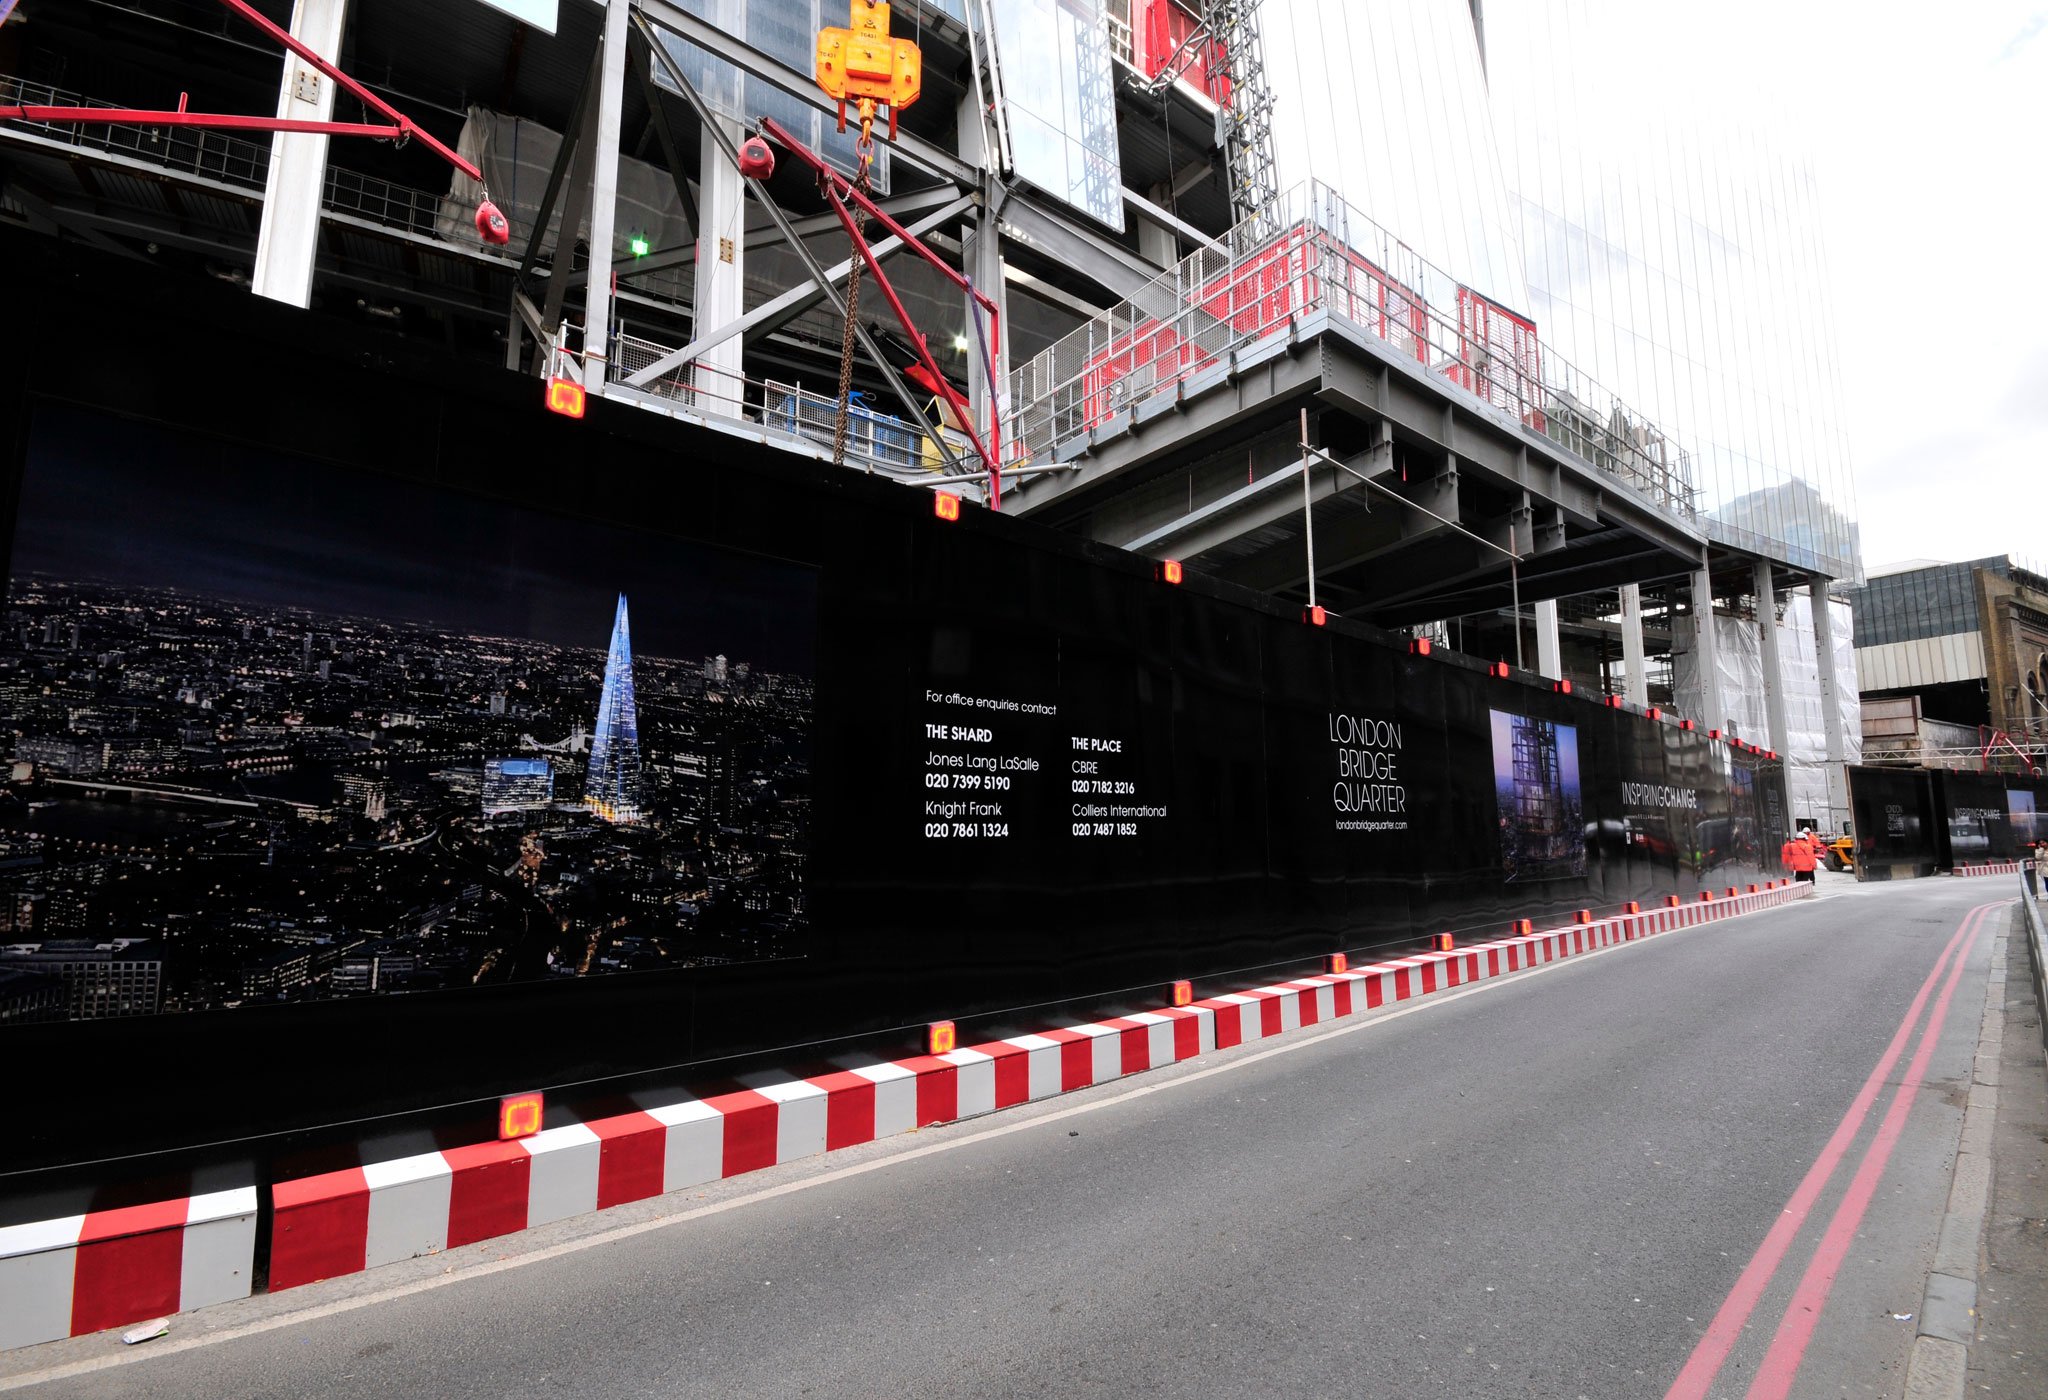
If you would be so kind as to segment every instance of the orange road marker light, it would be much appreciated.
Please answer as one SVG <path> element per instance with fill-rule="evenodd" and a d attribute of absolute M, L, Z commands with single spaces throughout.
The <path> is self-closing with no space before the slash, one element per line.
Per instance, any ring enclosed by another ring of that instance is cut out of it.
<path fill-rule="evenodd" d="M 1515 921 L 1512 931 L 1517 935 L 1527 936 L 1533 934 L 1533 920 L 1525 918 Z"/>
<path fill-rule="evenodd" d="M 1327 620 L 1327 612 L 1322 606 L 1316 605 L 1305 609 L 1304 618 L 1310 625 L 1321 627 L 1325 625 Z"/>
<path fill-rule="evenodd" d="M 1726 888 L 1725 897 L 1730 898 L 1734 898 L 1738 896 L 1738 891 L 1736 887 L 1731 886 Z"/>
<path fill-rule="evenodd" d="M 889 140 L 896 137 L 898 111 L 915 103 L 921 94 L 921 52 L 915 42 L 890 36 L 890 5 L 884 0 L 850 0 L 849 27 L 826 27 L 819 32 L 815 55 L 815 78 L 821 89 L 837 102 L 838 131 L 846 131 L 848 102 L 856 105 L 864 146 L 870 138 L 878 107 L 888 107 Z"/>
<path fill-rule="evenodd" d="M 540 1090 L 501 1098 L 498 1117 L 498 1133 L 500 1141 L 509 1141 L 534 1135 L 540 1131 L 543 1119 L 544 1097 Z"/>
<path fill-rule="evenodd" d="M 947 521 L 959 521 L 961 512 L 961 504 L 960 497 L 954 494 L 945 492 L 935 492 L 933 498 L 935 518 Z"/>
<path fill-rule="evenodd" d="M 1703 903 L 1710 903 L 1716 898 L 1711 890 L 1702 890 L 1699 895 L 1699 901 Z"/>
<path fill-rule="evenodd" d="M 1449 932 L 1441 932 L 1432 936 L 1431 947 L 1433 951 L 1444 952 L 1454 951 L 1455 946 L 1455 939 L 1453 934 Z"/>
<path fill-rule="evenodd" d="M 1409 647 L 1411 654 L 1425 657 L 1431 655 L 1433 648 L 1433 641 L 1427 637 L 1419 637 L 1411 640 Z"/>
<path fill-rule="evenodd" d="M 957 1049 L 957 1029 L 954 1021 L 947 1020 L 930 1023 L 927 1029 L 928 1054 L 935 1056 L 949 1053 Z"/>
<path fill-rule="evenodd" d="M 1171 559 L 1161 561 L 1158 570 L 1158 576 L 1164 583 L 1177 586 L 1183 583 L 1185 575 L 1184 567 L 1180 561 Z"/>
<path fill-rule="evenodd" d="M 1578 925 L 1588 925 L 1594 922 L 1592 912 L 1587 909 L 1580 909 L 1574 913 L 1574 923 Z"/>
<path fill-rule="evenodd" d="M 1348 957 L 1346 953 L 1339 952 L 1326 955 L 1323 960 L 1325 974 L 1340 974 L 1348 972 Z"/>
<path fill-rule="evenodd" d="M 1553 684 L 1553 692 L 1568 695 L 1573 694 L 1573 682 L 1568 679 L 1558 679 Z"/>
<path fill-rule="evenodd" d="M 1169 990 L 1170 1005 L 1177 1008 L 1189 1006 L 1193 1001 L 1191 981 L 1180 980 L 1172 983 Z"/>
<path fill-rule="evenodd" d="M 1680 907 L 1682 900 L 1675 894 L 1665 896 L 1665 901 L 1666 907 Z"/>
<path fill-rule="evenodd" d="M 1640 903 L 1637 901 L 1629 901 L 1624 906 L 1624 912 L 1631 915 L 1635 915 L 1641 913 Z"/>

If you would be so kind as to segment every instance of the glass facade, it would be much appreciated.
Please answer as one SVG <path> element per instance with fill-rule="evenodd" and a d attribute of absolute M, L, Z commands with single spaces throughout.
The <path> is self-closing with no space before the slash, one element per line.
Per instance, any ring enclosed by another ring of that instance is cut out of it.
<path fill-rule="evenodd" d="M 1119 232 L 1124 228 L 1122 185 L 1110 35 L 1105 25 L 1101 0 L 992 0 L 995 52 L 1000 66 L 1014 174 Z"/>
<path fill-rule="evenodd" d="M 1530 301 L 1514 214 L 1506 195 L 1502 159 L 1488 112 L 1486 82 L 1465 0 L 1265 0 L 1259 11 L 1267 74 L 1275 95 L 1272 122 L 1282 190 L 1316 180 L 1332 186 L 1368 217 L 1462 283 L 1503 305 L 1526 314 Z"/>
<path fill-rule="evenodd" d="M 1812 166 L 1788 145 L 1783 105 L 1747 25 L 1710 42 L 1695 15 L 1617 0 L 1503 0 L 1486 6 L 1483 67 L 1468 0 L 1271 0 L 1261 10 L 1284 184 L 1319 177 L 1454 277 L 1535 321 L 1542 346 L 1612 393 L 1626 431 L 1689 457 L 1704 527 L 1715 540 L 1834 578 L 1860 577 L 1859 545 Z"/>
<path fill-rule="evenodd" d="M 2011 567 L 2007 556 L 1995 556 L 1966 562 L 1938 564 L 1875 576 L 1849 596 L 1854 612 L 1854 636 L 1856 647 L 1870 647 L 1962 633 L 1979 633 L 1982 622 L 1974 573 L 1980 569 L 2001 577 L 2009 577 Z"/>
<path fill-rule="evenodd" d="M 1492 110 L 1520 232 L 1532 313 L 1547 343 L 1607 385 L 1691 452 L 1708 534 L 1725 543 L 1837 578 L 1860 575 L 1853 483 L 1840 409 L 1833 325 L 1811 162 L 1791 147 L 1769 55 L 1747 50 L 1733 63 L 1686 21 L 1663 8 L 1610 0 L 1488 5 L 1485 21 Z"/>

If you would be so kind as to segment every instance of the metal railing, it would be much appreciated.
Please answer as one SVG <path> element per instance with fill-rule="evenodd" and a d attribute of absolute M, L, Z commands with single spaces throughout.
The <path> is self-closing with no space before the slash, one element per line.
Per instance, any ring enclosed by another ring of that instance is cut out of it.
<path fill-rule="evenodd" d="M 1690 459 L 1668 436 L 1556 355 L 1540 352 L 1533 326 L 1458 284 L 1319 182 L 1297 188 L 1283 202 L 1279 233 L 1255 239 L 1246 225 L 1190 256 L 1128 300 L 1092 318 L 1012 371 L 1012 419 L 1006 439 L 1017 454 L 1044 460 L 1149 398 L 1228 371 L 1232 360 L 1288 336 L 1311 314 L 1328 313 L 1366 332 L 1449 385 L 1500 410 L 1675 514 L 1690 518 L 1699 513 Z M 1526 333 L 1504 340 L 1495 325 L 1519 326 Z"/>
<path fill-rule="evenodd" d="M 677 368 L 637 388 L 704 416 L 743 420 L 766 432 L 830 449 L 833 444 L 837 412 L 837 398 L 804 388 L 800 383 L 753 379 L 716 367 L 698 363 Z M 944 455 L 913 421 L 881 412 L 857 393 L 850 409 L 846 456 L 848 465 L 930 485 L 947 472 Z M 609 382 L 619 384 L 669 353 L 674 347 L 624 333 L 614 336 L 608 367 Z M 940 432 L 962 461 L 977 461 L 965 435 L 941 426 Z"/>

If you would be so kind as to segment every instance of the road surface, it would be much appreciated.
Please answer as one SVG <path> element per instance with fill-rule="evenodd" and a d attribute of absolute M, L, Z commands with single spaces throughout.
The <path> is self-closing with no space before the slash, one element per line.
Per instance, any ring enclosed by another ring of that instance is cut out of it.
<path fill-rule="evenodd" d="M 2007 926 L 2004 881 L 1942 880 L 1867 886 L 1832 878 L 1821 898 L 1784 910 L 1672 933 L 1034 1105 L 178 1320 L 170 1337 L 125 1351 L 109 1338 L 77 1339 L 0 1359 L 0 1386 L 82 1363 L 100 1368 L 32 1385 L 33 1396 L 480 1396 L 1332 1396 L 1579 1397 L 1899 1395 L 1921 1305 L 1976 1052 L 1993 944 Z"/>

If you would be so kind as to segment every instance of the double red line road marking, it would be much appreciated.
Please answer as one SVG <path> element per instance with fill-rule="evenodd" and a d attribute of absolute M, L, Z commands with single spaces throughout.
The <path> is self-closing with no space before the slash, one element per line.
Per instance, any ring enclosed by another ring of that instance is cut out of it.
<path fill-rule="evenodd" d="M 1667 1394 L 1666 1400 L 1704 1400 L 1757 1304 L 1772 1281 L 1815 1204 L 1857 1136 L 1885 1080 L 1904 1051 L 1938 981 L 1947 973 L 1906 1073 L 1797 1286 L 1748 1394 L 1748 1400 L 1782 1400 L 1788 1393 L 1842 1263 L 1898 1139 L 1941 1032 L 1956 985 L 1987 914 L 2004 902 L 1980 904 L 1966 914 L 1921 986 L 1880 1059 L 1725 1300 Z"/>

